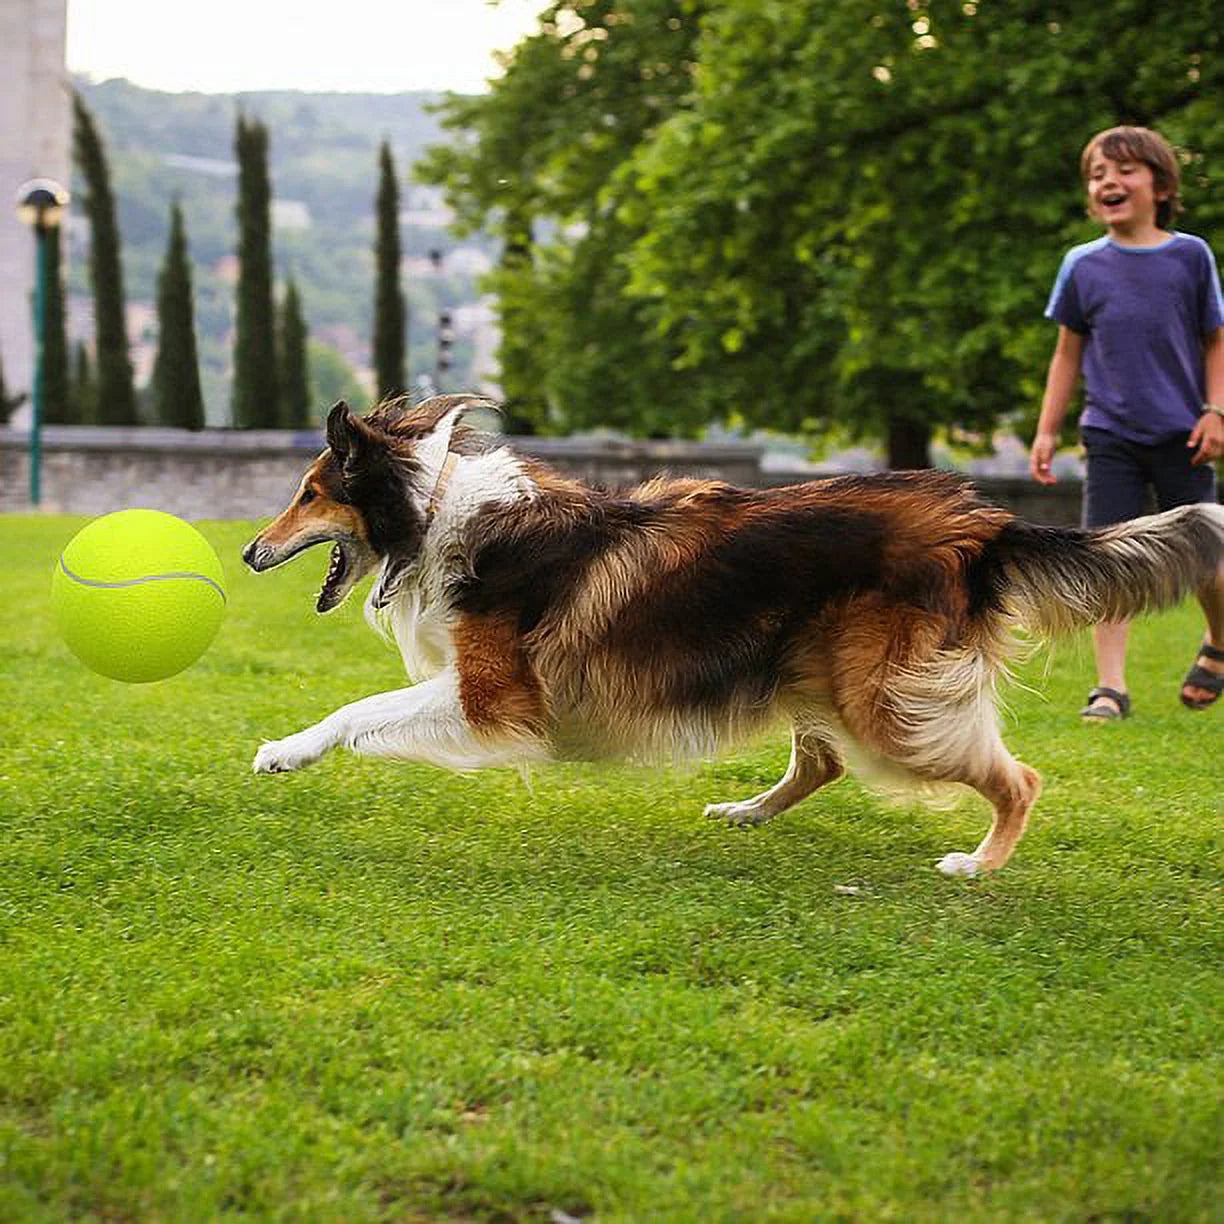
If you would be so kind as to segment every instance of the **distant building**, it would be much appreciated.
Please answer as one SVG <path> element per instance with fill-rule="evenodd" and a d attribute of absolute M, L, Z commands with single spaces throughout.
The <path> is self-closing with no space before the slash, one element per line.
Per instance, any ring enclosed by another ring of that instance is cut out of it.
<path fill-rule="evenodd" d="M 420 185 L 409 185 L 405 191 L 402 207 L 399 214 L 399 224 L 406 228 L 412 228 L 445 230 L 454 219 L 453 211 L 446 205 L 443 189 Z"/>
<path fill-rule="evenodd" d="M 155 304 L 148 302 L 127 302 L 125 306 L 125 329 L 130 338 L 129 357 L 132 364 L 134 382 L 139 387 L 150 383 L 157 353 L 159 333 L 159 322 Z"/>
<path fill-rule="evenodd" d="M 0 5 L 0 356 L 9 390 L 27 391 L 32 386 L 34 346 L 31 306 L 35 271 L 35 245 L 30 229 L 16 218 L 14 205 L 19 187 L 32 178 L 49 177 L 68 187 L 71 169 L 71 87 L 66 65 L 66 0 L 4 0 Z"/>
<path fill-rule="evenodd" d="M 273 198 L 270 206 L 271 220 L 274 231 L 303 231 L 309 229 L 312 223 L 310 211 L 305 202 L 294 200 L 282 200 Z"/>

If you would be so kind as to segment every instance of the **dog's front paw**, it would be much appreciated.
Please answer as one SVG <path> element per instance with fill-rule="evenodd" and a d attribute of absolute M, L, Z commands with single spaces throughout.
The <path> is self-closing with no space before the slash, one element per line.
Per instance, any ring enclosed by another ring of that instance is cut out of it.
<path fill-rule="evenodd" d="M 267 774 L 291 772 L 312 764 L 322 756 L 327 746 L 309 732 L 301 732 L 284 739 L 265 743 L 261 746 L 254 759 L 253 770 L 256 774 Z"/>
<path fill-rule="evenodd" d="M 937 870 L 946 876 L 953 877 L 974 877 L 982 874 L 984 869 L 982 863 L 971 854 L 960 852 L 954 852 L 946 855 L 936 864 Z"/>
<path fill-rule="evenodd" d="M 740 827 L 762 825 L 771 818 L 769 814 L 749 802 L 731 803 L 710 804 L 705 807 L 704 814 L 708 819 L 723 821 L 730 826 Z"/>

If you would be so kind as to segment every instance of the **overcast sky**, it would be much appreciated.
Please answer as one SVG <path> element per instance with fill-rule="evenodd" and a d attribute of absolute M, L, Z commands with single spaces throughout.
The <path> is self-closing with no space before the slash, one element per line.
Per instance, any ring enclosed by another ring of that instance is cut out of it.
<path fill-rule="evenodd" d="M 362 0 L 330 0 L 326 4 L 299 0 L 67 0 L 67 62 L 70 70 L 99 80 L 122 76 L 141 86 L 168 91 L 229 92 L 280 89 L 391 92 L 422 89 L 479 92 L 497 71 L 492 52 L 510 47 L 535 28 L 535 18 L 548 0 Z"/>

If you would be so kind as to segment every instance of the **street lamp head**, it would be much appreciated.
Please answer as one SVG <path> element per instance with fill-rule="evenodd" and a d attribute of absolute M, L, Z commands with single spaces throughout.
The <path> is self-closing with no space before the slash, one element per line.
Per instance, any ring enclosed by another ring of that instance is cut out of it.
<path fill-rule="evenodd" d="M 17 194 L 16 210 L 19 220 L 40 229 L 54 228 L 59 225 L 70 198 L 67 190 L 56 181 L 44 177 L 28 181 L 20 187 Z"/>

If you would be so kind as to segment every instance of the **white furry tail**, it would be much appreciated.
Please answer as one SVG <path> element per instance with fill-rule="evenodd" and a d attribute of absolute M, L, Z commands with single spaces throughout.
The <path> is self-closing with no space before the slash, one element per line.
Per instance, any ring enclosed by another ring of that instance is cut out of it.
<path fill-rule="evenodd" d="M 1202 502 L 1100 529 L 1086 530 L 1038 526 L 1018 521 L 1005 528 L 987 551 L 985 561 L 991 567 L 994 593 L 1021 624 L 1036 632 L 1055 636 L 1103 621 L 1117 621 L 1174 605 L 1193 592 L 1204 600 L 1213 589 L 1215 600 L 1224 600 L 1224 507 Z"/>

